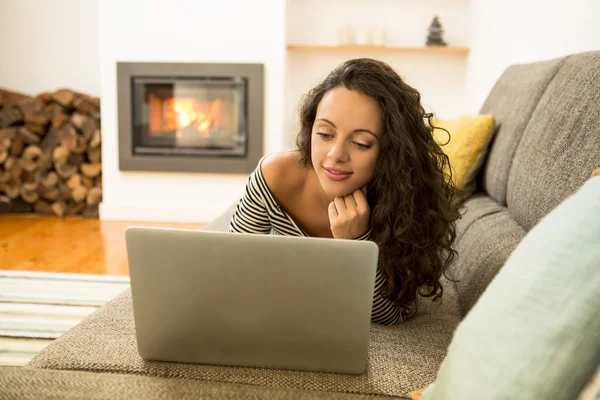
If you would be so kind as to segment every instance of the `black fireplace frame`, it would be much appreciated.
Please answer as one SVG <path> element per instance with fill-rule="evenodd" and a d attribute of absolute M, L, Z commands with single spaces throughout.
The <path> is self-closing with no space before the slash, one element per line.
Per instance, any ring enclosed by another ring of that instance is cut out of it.
<path fill-rule="evenodd" d="M 118 141 L 119 153 L 119 170 L 126 171 L 194 172 L 213 173 L 252 173 L 263 154 L 264 119 L 264 64 L 242 63 L 164 63 L 117 62 Z M 211 155 L 192 156 L 184 155 L 160 155 L 134 154 L 132 117 L 133 113 L 132 78 L 141 76 L 163 78 L 225 77 L 238 76 L 247 78 L 247 150 L 244 157 L 238 157 Z"/>

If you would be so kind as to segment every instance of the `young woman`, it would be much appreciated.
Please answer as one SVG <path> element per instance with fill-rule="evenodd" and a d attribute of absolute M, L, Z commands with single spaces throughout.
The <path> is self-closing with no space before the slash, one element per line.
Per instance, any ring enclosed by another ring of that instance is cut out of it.
<path fill-rule="evenodd" d="M 388 325 L 400 323 L 409 317 L 409 310 L 415 305 L 418 291 L 425 297 L 441 297 L 443 289 L 438 280 L 457 255 L 452 246 L 455 236 L 454 222 L 459 216 L 456 199 L 459 193 L 443 169 L 450 161 L 432 137 L 431 114 L 426 114 L 420 103 L 420 93 L 406 84 L 388 64 L 371 59 L 356 59 L 345 62 L 334 70 L 305 97 L 300 112 L 300 130 L 297 137 L 298 151 L 273 154 L 263 157 L 250 177 L 230 223 L 230 232 L 285 235 L 374 241 L 380 249 L 372 315 L 372 322 Z"/>

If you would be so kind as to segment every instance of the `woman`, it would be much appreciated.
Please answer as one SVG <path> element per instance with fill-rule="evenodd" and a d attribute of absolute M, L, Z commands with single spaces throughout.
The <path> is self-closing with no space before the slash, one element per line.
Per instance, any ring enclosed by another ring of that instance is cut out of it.
<path fill-rule="evenodd" d="M 420 93 L 405 83 L 395 71 L 385 63 L 369 59 L 356 59 L 345 62 L 333 71 L 304 98 L 300 113 L 301 126 L 297 139 L 298 151 L 273 154 L 263 157 L 248 181 L 244 195 L 238 204 L 230 224 L 230 232 L 267 234 L 273 230 L 274 234 L 374 241 L 380 249 L 372 316 L 372 322 L 388 325 L 400 323 L 409 316 L 408 310 L 416 303 L 417 290 L 424 288 L 423 296 L 439 298 L 444 290 L 438 280 L 457 255 L 451 247 L 455 238 L 454 222 L 459 216 L 457 205 L 458 192 L 444 169 L 450 161 L 432 137 L 431 114 L 426 114 L 420 103 Z"/>

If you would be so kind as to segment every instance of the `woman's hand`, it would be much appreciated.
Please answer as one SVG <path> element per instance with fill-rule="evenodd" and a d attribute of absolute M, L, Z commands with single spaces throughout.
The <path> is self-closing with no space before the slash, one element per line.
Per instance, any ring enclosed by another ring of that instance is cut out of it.
<path fill-rule="evenodd" d="M 369 227 L 369 222 L 370 212 L 367 200 L 365 195 L 366 191 L 366 186 L 343 197 L 337 197 L 329 204 L 328 211 L 331 230 L 335 239 L 355 239 L 366 233 Z"/>

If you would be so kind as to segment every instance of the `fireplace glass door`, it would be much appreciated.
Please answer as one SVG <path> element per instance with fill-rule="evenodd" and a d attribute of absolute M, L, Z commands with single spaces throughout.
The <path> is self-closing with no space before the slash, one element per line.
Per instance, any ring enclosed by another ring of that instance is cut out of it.
<path fill-rule="evenodd" d="M 248 129 L 247 122 L 247 79 L 243 77 L 220 77 L 172 78 L 132 77 L 132 93 L 133 153 L 143 155 L 160 155 L 238 157 L 244 157 L 247 152 Z"/>

